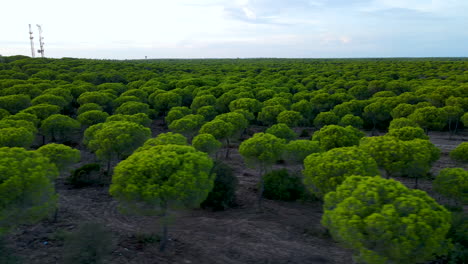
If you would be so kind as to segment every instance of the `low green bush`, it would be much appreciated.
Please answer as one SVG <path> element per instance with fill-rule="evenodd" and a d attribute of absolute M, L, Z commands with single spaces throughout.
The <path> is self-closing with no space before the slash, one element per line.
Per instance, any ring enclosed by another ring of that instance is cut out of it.
<path fill-rule="evenodd" d="M 216 211 L 220 210 L 224 210 L 230 207 L 235 206 L 236 202 L 236 197 L 235 193 L 237 188 L 238 183 L 237 179 L 233 173 L 232 169 L 227 165 L 219 161 L 214 164 L 213 171 L 216 175 L 213 189 L 209 194 L 207 198 L 201 205 L 202 208 L 209 208 Z"/>
<path fill-rule="evenodd" d="M 111 252 L 113 247 L 113 239 L 111 231 L 106 228 L 101 224 L 97 223 L 84 223 L 79 226 L 77 230 L 66 236 L 64 246 L 64 257 L 63 262 L 67 264 L 93 264 L 104 263 L 105 260 Z"/>
<path fill-rule="evenodd" d="M 83 165 L 83 166 L 73 171 L 71 175 L 67 178 L 67 183 L 71 185 L 76 188 L 80 188 L 92 185 L 98 184 L 102 184 L 103 182 L 100 173 L 101 166 L 97 163 L 91 163 L 89 164 Z"/>
<path fill-rule="evenodd" d="M 300 176 L 296 174 L 290 174 L 285 168 L 280 170 L 276 170 L 268 173 L 263 176 L 264 184 L 264 192 L 263 194 L 265 198 L 277 200 L 291 201 L 299 199 L 303 197 L 305 193 L 305 188 L 303 184 Z"/>

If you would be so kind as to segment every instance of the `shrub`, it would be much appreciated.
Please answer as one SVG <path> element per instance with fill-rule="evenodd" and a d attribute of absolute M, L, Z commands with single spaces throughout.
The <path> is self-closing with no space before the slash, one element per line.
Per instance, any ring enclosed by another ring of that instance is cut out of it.
<path fill-rule="evenodd" d="M 213 171 L 216 175 L 213 188 L 208 195 L 206 199 L 201 205 L 202 208 L 210 208 L 213 210 L 224 210 L 235 205 L 236 196 L 235 194 L 237 187 L 238 183 L 237 179 L 233 173 L 232 169 L 227 165 L 221 162 L 216 162 L 214 166 Z"/>
<path fill-rule="evenodd" d="M 269 199 L 278 200 L 291 201 L 296 200 L 301 198 L 305 192 L 305 188 L 299 175 L 295 174 L 290 175 L 286 169 L 282 169 L 280 170 L 276 170 L 268 173 L 263 176 L 264 182 L 264 196 Z"/>
<path fill-rule="evenodd" d="M 99 223 L 84 223 L 79 226 L 77 230 L 66 237 L 65 241 L 64 258 L 64 263 L 71 264 L 93 264 L 104 263 L 105 258 L 110 254 L 113 247 L 112 233 Z"/>
<path fill-rule="evenodd" d="M 450 152 L 450 158 L 454 160 L 463 163 L 467 163 L 468 161 L 468 142 L 464 142 L 460 144 L 454 149 Z"/>
<path fill-rule="evenodd" d="M 100 184 L 102 180 L 101 181 L 100 172 L 100 165 L 97 163 L 91 163 L 89 164 L 83 165 L 83 166 L 73 171 L 71 175 L 68 177 L 67 182 L 77 188 L 79 188 L 89 186 L 95 184 Z"/>

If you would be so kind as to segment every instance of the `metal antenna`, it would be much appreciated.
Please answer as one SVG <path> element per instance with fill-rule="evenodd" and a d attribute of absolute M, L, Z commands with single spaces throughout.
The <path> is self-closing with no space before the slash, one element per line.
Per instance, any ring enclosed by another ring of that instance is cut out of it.
<path fill-rule="evenodd" d="M 33 43 L 33 33 L 31 28 L 31 24 L 29 24 L 29 30 L 30 38 L 30 42 L 31 48 L 32 58 L 35 58 L 34 41 Z"/>
<path fill-rule="evenodd" d="M 44 44 L 43 40 L 44 38 L 42 36 L 42 29 L 40 25 L 38 23 L 37 25 L 39 32 L 39 36 L 40 50 L 39 48 L 38 53 L 40 53 L 42 58 L 44 58 Z"/>

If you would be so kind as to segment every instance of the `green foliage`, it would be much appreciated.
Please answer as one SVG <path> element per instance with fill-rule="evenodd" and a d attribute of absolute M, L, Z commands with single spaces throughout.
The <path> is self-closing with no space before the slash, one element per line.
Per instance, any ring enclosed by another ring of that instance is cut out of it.
<path fill-rule="evenodd" d="M 405 127 L 419 127 L 419 125 L 417 123 L 410 119 L 406 118 L 396 118 L 398 119 L 394 119 L 390 122 L 389 129 L 390 130 L 397 129 Z"/>
<path fill-rule="evenodd" d="M 154 97 L 152 103 L 155 110 L 161 113 L 165 113 L 170 109 L 173 107 L 181 106 L 182 104 L 182 97 L 176 93 L 172 92 L 163 92 Z"/>
<path fill-rule="evenodd" d="M 261 122 L 263 125 L 267 125 L 267 126 L 275 124 L 277 122 L 277 118 L 280 113 L 287 110 L 281 105 L 275 105 L 271 106 L 264 106 L 258 114 L 257 120 Z"/>
<path fill-rule="evenodd" d="M 290 175 L 286 169 L 282 169 L 269 172 L 263 176 L 264 182 L 264 197 L 269 199 L 278 200 L 291 201 L 299 199 L 303 197 L 305 192 L 305 188 L 302 182 L 300 175 L 294 174 Z"/>
<path fill-rule="evenodd" d="M 139 102 L 128 102 L 124 103 L 115 110 L 115 114 L 131 115 L 140 113 L 149 114 L 150 110 L 148 104 Z"/>
<path fill-rule="evenodd" d="M 281 124 L 276 124 L 272 126 L 265 131 L 265 133 L 271 134 L 277 137 L 278 138 L 284 139 L 287 141 L 293 140 L 293 139 L 297 138 L 297 134 L 287 125 L 283 123 L 279 123 Z"/>
<path fill-rule="evenodd" d="M 298 112 L 307 120 L 312 120 L 314 115 L 314 111 L 312 105 L 306 100 L 302 100 L 300 101 L 295 103 L 291 105 L 291 110 Z"/>
<path fill-rule="evenodd" d="M 61 109 L 65 107 L 68 103 L 63 97 L 51 94 L 44 94 L 34 98 L 31 102 L 32 105 L 44 104 L 55 105 L 59 106 Z"/>
<path fill-rule="evenodd" d="M 197 112 L 201 107 L 210 106 L 214 106 L 216 103 L 216 97 L 210 94 L 206 95 L 204 95 L 198 96 L 194 98 L 192 103 L 190 107 L 194 112 Z"/>
<path fill-rule="evenodd" d="M 216 175 L 213 188 L 209 193 L 206 199 L 199 205 L 203 208 L 209 208 L 216 211 L 223 210 L 232 207 L 236 204 L 236 191 L 238 184 L 238 179 L 234 174 L 232 169 L 227 165 L 219 161 L 215 162 L 212 173 Z"/>
<path fill-rule="evenodd" d="M 467 112 L 465 113 L 464 113 L 462 117 L 460 119 L 462 123 L 463 123 L 465 127 L 468 127 L 468 112 Z"/>
<path fill-rule="evenodd" d="M 24 127 L 8 127 L 4 128 L 0 128 L 0 147 L 19 147 L 28 148 L 32 145 L 34 141 L 35 135 L 36 134 Z"/>
<path fill-rule="evenodd" d="M 21 112 L 14 115 L 10 115 L 4 118 L 3 120 L 22 120 L 31 122 L 36 128 L 39 125 L 40 121 L 35 115 L 28 113 Z M 36 131 L 35 129 L 34 132 Z"/>
<path fill-rule="evenodd" d="M 236 110 L 240 110 L 241 109 L 246 110 L 254 114 L 260 112 L 261 107 L 262 105 L 258 100 L 251 98 L 240 98 L 230 102 L 229 107 L 230 111 L 233 112 Z"/>
<path fill-rule="evenodd" d="M 27 108 L 31 105 L 31 100 L 29 96 L 24 94 L 12 94 L 14 95 L 0 96 L 0 106 L 7 111 L 12 114 L 18 113 L 20 111 Z"/>
<path fill-rule="evenodd" d="M 443 195 L 450 198 L 459 201 L 467 205 L 468 201 L 468 171 L 462 168 L 445 168 L 440 171 L 433 183 L 434 190 Z"/>
<path fill-rule="evenodd" d="M 55 142 L 55 141 L 62 142 L 68 141 L 72 140 L 75 133 L 79 132 L 81 126 L 78 121 L 68 116 L 58 114 L 54 114 L 43 120 L 40 129 L 41 134 Z"/>
<path fill-rule="evenodd" d="M 213 186 L 214 174 L 210 174 L 213 163 L 206 153 L 196 151 L 192 146 L 172 145 L 169 144 L 156 146 L 146 150 L 136 152 L 130 156 L 125 160 L 120 162 L 115 168 L 110 189 L 110 194 L 122 202 L 142 202 L 154 210 L 158 208 L 178 208 L 183 207 L 190 208 L 199 206 L 200 203 L 205 200 Z"/>
<path fill-rule="evenodd" d="M 0 153 L 0 234 L 2 234 L 19 224 L 33 223 L 47 217 L 56 208 L 57 202 L 57 196 L 55 192 L 53 181 L 58 175 L 57 168 L 45 157 L 34 151 L 28 151 L 22 148 L 15 148 L 1 147 Z"/>
<path fill-rule="evenodd" d="M 10 116 L 10 114 L 7 110 L 0 108 L 0 120 L 5 118 L 6 117 Z"/>
<path fill-rule="evenodd" d="M 191 114 L 191 110 L 187 107 L 174 107 L 170 109 L 165 118 L 165 120 L 167 124 L 171 124 L 172 122 L 185 116 Z"/>
<path fill-rule="evenodd" d="M 105 122 L 109 115 L 108 113 L 98 110 L 89 110 L 77 116 L 77 120 L 84 126 L 89 126 Z"/>
<path fill-rule="evenodd" d="M 330 125 L 336 125 L 339 123 L 340 119 L 334 112 L 330 111 L 326 112 L 322 112 L 318 114 L 315 118 L 313 122 L 314 126 L 318 128 L 322 128 L 322 127 Z"/>
<path fill-rule="evenodd" d="M 112 108 L 112 104 L 115 96 L 104 92 L 93 91 L 91 92 L 85 92 L 80 95 L 77 100 L 77 102 L 81 105 L 92 103 L 94 103 L 104 108 L 105 111 L 110 113 L 110 112 Z"/>
<path fill-rule="evenodd" d="M 27 108 L 21 111 L 23 113 L 27 113 L 32 114 L 36 116 L 41 120 L 45 120 L 47 118 L 52 115 L 57 114 L 60 112 L 60 107 L 55 105 L 43 104 L 39 104 Z"/>
<path fill-rule="evenodd" d="M 190 138 L 198 131 L 203 124 L 204 122 L 204 117 L 200 115 L 195 115 L 191 114 L 176 120 L 169 124 L 168 128 L 173 131 L 179 133 L 180 133 Z"/>
<path fill-rule="evenodd" d="M 376 161 L 367 153 L 357 147 L 343 147 L 339 148 L 335 148 L 323 153 L 315 153 L 306 157 L 304 161 L 304 183 L 309 190 L 319 198 L 323 199 L 324 196 L 329 192 L 333 191 L 348 177 L 352 175 L 363 175 L 372 176 L 379 175 L 379 173 Z"/>
<path fill-rule="evenodd" d="M 192 141 L 192 146 L 199 151 L 205 152 L 211 155 L 215 153 L 221 148 L 222 144 L 221 142 L 216 139 L 213 135 L 209 134 L 200 134 L 196 136 L 195 136 Z"/>
<path fill-rule="evenodd" d="M 261 171 L 265 171 L 267 166 L 271 165 L 281 158 L 284 149 L 285 143 L 284 139 L 280 139 L 273 135 L 265 133 L 256 133 L 250 138 L 242 142 L 239 148 L 239 152 L 242 156 L 248 165 L 253 166 L 259 166 Z"/>
<path fill-rule="evenodd" d="M 450 155 L 449 153 L 451 159 L 462 163 L 468 163 L 468 142 L 462 142 L 455 148 L 451 151 L 450 150 Z"/>
<path fill-rule="evenodd" d="M 154 138 L 149 139 L 144 142 L 143 146 L 136 150 L 137 151 L 146 150 L 151 148 L 155 146 L 164 145 L 188 145 L 186 137 L 178 133 L 168 132 L 166 133 L 162 133 L 158 135 Z"/>
<path fill-rule="evenodd" d="M 401 118 L 405 118 L 407 117 L 415 111 L 416 107 L 417 106 L 405 103 L 402 103 L 393 108 L 391 112 L 391 117 L 392 115 L 393 119 Z"/>
<path fill-rule="evenodd" d="M 151 135 L 150 129 L 136 123 L 124 121 L 115 121 L 111 122 L 99 123 L 88 128 L 84 133 L 84 144 L 86 144 L 90 150 L 94 151 L 98 157 L 103 160 L 110 160 L 115 156 L 121 158 L 125 157 L 129 155 L 146 141 Z"/>
<path fill-rule="evenodd" d="M 142 113 L 137 113 L 139 114 L 129 115 L 116 114 L 109 116 L 106 120 L 106 122 L 115 122 L 120 121 L 131 122 L 144 126 L 148 127 L 150 126 L 152 121 L 151 120 L 146 114 Z"/>
<path fill-rule="evenodd" d="M 466 212 L 461 212 L 459 213 L 452 213 L 452 220 L 451 227 L 448 233 L 447 237 L 452 240 L 452 242 L 454 245 L 450 250 L 448 254 L 443 259 L 444 263 L 454 264 L 461 263 L 468 263 L 468 225 L 467 216 Z"/>
<path fill-rule="evenodd" d="M 80 188 L 91 185 L 101 183 L 100 171 L 101 167 L 98 163 L 89 163 L 91 164 L 86 164 L 80 167 L 73 171 L 71 175 L 67 178 L 67 183 L 70 184 L 76 188 Z"/>
<path fill-rule="evenodd" d="M 418 138 L 421 139 L 428 140 L 429 138 L 425 133 L 423 129 L 419 127 L 401 127 L 403 128 L 390 129 L 387 135 L 394 137 L 400 140 L 406 141 L 411 140 Z"/>
<path fill-rule="evenodd" d="M 369 121 L 369 123 L 372 123 L 374 128 L 380 123 L 384 123 L 390 120 L 391 118 L 390 114 L 391 108 L 390 104 L 385 101 L 381 100 L 371 103 L 365 107 L 363 113 L 363 117 Z"/>
<path fill-rule="evenodd" d="M 324 150 L 320 147 L 320 143 L 318 141 L 304 140 L 295 140 L 288 142 L 285 146 L 283 157 L 285 160 L 297 163 L 303 164 L 304 159 L 309 155 L 315 153 L 321 152 Z"/>
<path fill-rule="evenodd" d="M 37 149 L 36 151 L 43 155 L 43 156 L 48 158 L 52 163 L 56 165 L 60 172 L 65 172 L 72 165 L 80 161 L 81 157 L 80 151 L 72 148 L 68 146 L 60 144 L 51 143 L 51 144 L 44 145 Z"/>
<path fill-rule="evenodd" d="M 446 238 L 447 232 L 449 231 L 451 219 L 450 214 L 446 209 L 438 204 L 423 191 L 409 189 L 397 181 L 383 179 L 379 177 L 350 176 L 334 192 L 330 192 L 325 196 L 324 211 L 322 218 L 322 223 L 330 232 L 333 238 L 355 251 L 355 261 L 369 263 L 421 263 L 432 259 L 437 255 L 445 254 L 450 245 Z"/>
<path fill-rule="evenodd" d="M 211 106 L 205 106 L 198 108 L 197 113 L 197 115 L 199 115 L 203 116 L 206 121 L 209 121 L 215 118 L 217 115 L 218 114 L 215 108 L 216 107 L 209 105 Z"/>
<path fill-rule="evenodd" d="M 234 125 L 232 124 L 219 119 L 216 119 L 206 123 L 200 128 L 199 133 L 202 134 L 210 134 L 214 136 L 218 140 L 226 138 L 230 136 L 234 133 Z"/>
<path fill-rule="evenodd" d="M 279 123 L 283 123 L 289 126 L 290 127 L 295 127 L 305 118 L 299 112 L 288 110 L 284 111 L 282 111 L 277 117 L 277 122 Z"/>
<path fill-rule="evenodd" d="M 64 263 L 69 264 L 95 264 L 104 263 L 105 259 L 111 254 L 114 246 L 112 232 L 99 223 L 95 223 L 87 222 L 80 225 L 76 231 L 69 234 L 65 237 L 64 254 Z"/>
<path fill-rule="evenodd" d="M 442 108 L 441 109 L 441 115 L 445 118 L 445 122 L 448 124 L 448 128 L 450 132 L 454 132 L 456 131 L 461 117 L 463 116 L 464 112 L 462 108 L 458 106 L 446 106 Z"/>
<path fill-rule="evenodd" d="M 86 112 L 89 111 L 94 110 L 103 111 L 103 107 L 95 103 L 87 103 L 80 106 L 77 111 L 77 115 L 81 115 L 81 114 Z"/>
<path fill-rule="evenodd" d="M 425 130 L 441 130 L 445 125 L 445 120 L 443 110 L 439 108 L 433 106 L 425 107 L 416 109 L 412 114 L 407 117 L 416 123 Z"/>
<path fill-rule="evenodd" d="M 29 131 L 33 133 L 37 133 L 37 129 L 33 123 L 29 121 L 23 120 L 18 120 L 6 118 L 1 120 L 0 121 L 0 129 L 7 128 L 11 128 L 9 127 L 16 128 L 25 128 Z"/>
<path fill-rule="evenodd" d="M 407 141 L 404 141 L 406 152 L 410 154 L 410 157 L 407 161 L 402 173 L 402 175 L 417 178 L 426 177 L 432 167 L 433 163 L 437 161 L 440 157 L 440 149 L 428 140 L 418 139 L 419 138 Z"/>
<path fill-rule="evenodd" d="M 360 140 L 364 135 L 364 133 L 355 128 L 351 126 L 344 127 L 336 125 L 330 125 L 324 127 L 318 131 L 313 134 L 312 140 L 319 142 L 321 147 L 325 150 L 329 150 L 333 148 L 345 147 L 349 146 L 358 145 Z"/>
<path fill-rule="evenodd" d="M 249 123 L 248 121 L 242 113 L 236 112 L 230 112 L 228 113 L 221 114 L 217 116 L 216 116 L 214 120 L 221 120 L 228 123 L 232 124 L 232 131 L 229 135 L 229 137 L 239 134 L 247 128 Z"/>
<path fill-rule="evenodd" d="M 363 126 L 364 122 L 361 117 L 350 114 L 345 114 L 341 119 L 339 123 L 340 126 L 344 126 L 344 127 L 348 126 L 352 126 L 358 129 L 361 129 Z"/>

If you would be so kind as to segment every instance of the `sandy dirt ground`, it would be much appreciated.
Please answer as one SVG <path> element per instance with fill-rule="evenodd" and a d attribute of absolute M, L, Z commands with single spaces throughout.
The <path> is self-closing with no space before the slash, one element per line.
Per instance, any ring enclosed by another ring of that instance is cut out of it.
<path fill-rule="evenodd" d="M 138 237 L 142 234 L 150 234 L 159 231 L 159 218 L 127 215 L 119 212 L 117 203 L 108 193 L 108 186 L 74 189 L 66 184 L 64 174 L 57 180 L 56 187 L 60 198 L 57 221 L 45 220 L 34 225 L 22 226 L 7 237 L 8 245 L 14 250 L 15 254 L 22 257 L 25 263 L 62 263 L 63 241 L 59 235 L 65 231 L 73 231 L 82 222 L 97 222 L 111 230 L 115 242 L 113 250 L 106 263 L 133 263 L 137 264 L 164 263 L 221 263 L 234 264 L 263 263 L 267 264 L 280 263 L 352 263 L 352 253 L 332 240 L 321 225 L 322 206 L 320 202 L 286 202 L 265 200 L 263 213 L 256 210 L 256 184 L 258 180 L 253 169 L 246 168 L 237 150 L 236 142 L 231 147 L 231 157 L 224 161 L 232 167 L 239 182 L 237 193 L 237 206 L 225 211 L 215 212 L 200 209 L 184 211 L 172 212 L 173 220 L 169 230 L 170 240 L 166 252 L 160 253 L 158 243 L 143 243 Z M 459 133 L 450 140 L 447 133 L 432 132 L 430 136 L 432 142 L 442 149 L 442 157 L 434 166 L 432 172 L 434 176 L 441 168 L 461 166 L 450 160 L 448 152 L 468 138 L 468 133 Z M 74 167 L 95 161 L 94 155 L 86 151 L 83 146 L 78 146 L 82 151 L 83 160 Z M 437 198 L 436 194 L 432 191 L 430 180 L 420 180 L 420 188 Z M 164 131 L 160 123 L 152 126 L 153 136 Z M 398 179 L 413 188 L 414 179 Z"/>

